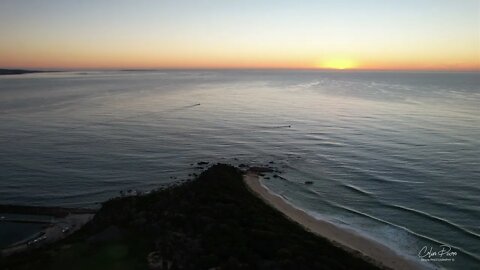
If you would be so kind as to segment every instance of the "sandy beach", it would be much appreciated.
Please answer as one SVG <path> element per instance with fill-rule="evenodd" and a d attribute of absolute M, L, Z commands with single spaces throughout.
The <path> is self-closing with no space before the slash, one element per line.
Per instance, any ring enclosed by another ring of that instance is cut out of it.
<path fill-rule="evenodd" d="M 359 234 L 352 230 L 340 227 L 327 221 L 317 219 L 309 215 L 303 211 L 292 206 L 279 196 L 272 193 L 260 183 L 260 178 L 255 173 L 248 173 L 244 176 L 244 180 L 248 187 L 264 201 L 281 212 L 290 219 L 298 223 L 310 231 L 320 236 L 329 240 L 334 244 L 341 247 L 382 267 L 401 270 L 424 269 L 429 269 L 429 266 L 414 261 L 400 255 L 388 247 L 380 243 Z"/>

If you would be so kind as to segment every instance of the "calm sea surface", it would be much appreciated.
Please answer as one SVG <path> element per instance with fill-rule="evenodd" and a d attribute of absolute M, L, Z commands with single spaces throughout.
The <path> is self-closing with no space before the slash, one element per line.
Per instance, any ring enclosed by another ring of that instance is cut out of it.
<path fill-rule="evenodd" d="M 399 252 L 416 258 L 423 245 L 438 251 L 441 244 L 450 245 L 458 254 L 453 262 L 442 262 L 441 266 L 451 269 L 479 269 L 480 265 L 480 73 L 315 72 L 311 71 L 163 71 L 141 72 L 116 71 L 112 72 L 76 72 L 40 74 L 0 77 L 0 203 L 78 206 L 92 206 L 127 189 L 148 190 L 185 177 L 196 170 L 190 164 L 201 161 L 258 164 L 268 164 L 271 160 L 282 172 L 279 178 L 264 179 L 264 185 L 313 215 L 353 229 L 387 244 Z M 12 227 L 0 224 L 4 235 Z M 313 181 L 313 185 L 304 185 L 305 181 Z"/>

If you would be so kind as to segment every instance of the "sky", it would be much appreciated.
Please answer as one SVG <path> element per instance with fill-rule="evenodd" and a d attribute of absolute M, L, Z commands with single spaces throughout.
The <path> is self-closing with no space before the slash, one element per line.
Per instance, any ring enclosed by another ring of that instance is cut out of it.
<path fill-rule="evenodd" d="M 0 68 L 55 68 L 78 69 L 143 68 L 309 68 L 405 70 L 480 70 L 480 0 L 298 0 L 294 1 L 270 0 L 48 0 L 0 0 Z"/>

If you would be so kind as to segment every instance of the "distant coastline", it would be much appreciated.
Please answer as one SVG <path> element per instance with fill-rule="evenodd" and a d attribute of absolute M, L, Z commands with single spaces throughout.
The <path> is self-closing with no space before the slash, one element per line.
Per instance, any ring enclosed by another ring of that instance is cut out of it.
<path fill-rule="evenodd" d="M 35 70 L 17 69 L 0 69 L 0 75 L 19 75 L 24 74 L 39 73 L 54 72 L 58 72 L 60 71 L 56 71 L 44 70 L 46 71 L 39 70 Z"/>

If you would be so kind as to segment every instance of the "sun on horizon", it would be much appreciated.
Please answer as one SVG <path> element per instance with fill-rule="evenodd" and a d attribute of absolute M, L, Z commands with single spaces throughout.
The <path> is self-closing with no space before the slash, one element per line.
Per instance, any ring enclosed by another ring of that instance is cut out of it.
<path fill-rule="evenodd" d="M 333 58 L 329 58 L 325 60 L 319 61 L 315 66 L 316 68 L 327 69 L 343 70 L 350 69 L 354 69 L 360 67 L 359 63 L 353 59 L 341 57 L 335 57 Z"/>

